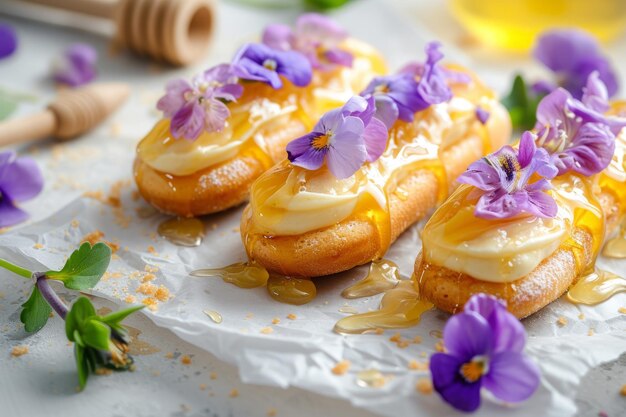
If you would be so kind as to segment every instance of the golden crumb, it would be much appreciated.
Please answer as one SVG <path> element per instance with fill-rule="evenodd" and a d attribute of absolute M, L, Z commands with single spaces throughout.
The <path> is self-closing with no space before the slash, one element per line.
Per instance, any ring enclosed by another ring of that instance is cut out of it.
<path fill-rule="evenodd" d="M 136 303 L 137 299 L 134 295 L 127 295 L 124 299 L 125 302 L 129 304 L 131 304 Z"/>
<path fill-rule="evenodd" d="M 102 376 L 105 375 L 111 375 L 113 371 L 111 369 L 105 368 L 99 367 L 101 368 L 96 368 L 95 373 Z"/>
<path fill-rule="evenodd" d="M 380 335 L 384 334 L 385 330 L 382 328 L 376 328 L 374 331 L 375 334 Z"/>
<path fill-rule="evenodd" d="M 148 273 L 143 276 L 141 281 L 144 283 L 151 281 L 155 279 L 156 279 L 156 277 L 155 275 L 151 273 Z"/>
<path fill-rule="evenodd" d="M 280 323 L 282 321 L 278 318 L 276 317 L 272 319 L 272 324 L 276 325 Z"/>
<path fill-rule="evenodd" d="M 211 372 L 210 375 L 210 379 L 212 380 L 216 380 L 218 376 L 216 372 Z"/>
<path fill-rule="evenodd" d="M 584 320 L 585 319 L 585 315 L 582 313 L 581 312 L 578 316 L 578 317 L 580 320 Z"/>
<path fill-rule="evenodd" d="M 408 347 L 410 343 L 408 341 L 404 340 L 401 340 L 397 342 L 397 346 L 402 349 L 406 348 Z"/>
<path fill-rule="evenodd" d="M 229 394 L 229 397 L 234 398 L 238 397 L 239 395 L 239 391 L 236 389 L 232 389 Z"/>
<path fill-rule="evenodd" d="M 401 335 L 400 333 L 396 333 L 390 337 L 389 340 L 390 341 L 396 343 L 400 341 L 401 339 Z"/>
<path fill-rule="evenodd" d="M 165 354 L 165 356 L 167 359 L 171 359 L 174 358 L 174 354 L 173 352 L 169 352 Z"/>
<path fill-rule="evenodd" d="M 76 228 L 78 228 L 80 224 L 80 222 L 76 219 L 75 219 L 70 222 L 71 227 Z"/>
<path fill-rule="evenodd" d="M 160 371 L 157 370 L 152 372 L 152 376 L 157 377 L 159 377 L 161 375 Z"/>
<path fill-rule="evenodd" d="M 86 235 L 82 238 L 81 243 L 87 242 L 91 244 L 92 246 L 101 241 L 104 236 L 105 236 L 104 232 L 103 232 L 99 230 L 96 230 Z"/>
<path fill-rule="evenodd" d="M 272 408 L 268 410 L 266 414 L 267 416 L 268 417 L 275 417 L 277 414 L 277 410 L 274 408 Z"/>
<path fill-rule="evenodd" d="M 254 314 L 252 313 L 247 313 L 245 317 L 246 320 L 249 320 L 253 318 L 254 316 Z"/>
<path fill-rule="evenodd" d="M 618 312 L 622 314 L 626 314 L 626 307 L 620 307 L 618 310 Z"/>
<path fill-rule="evenodd" d="M 119 244 L 114 242 L 108 241 L 104 241 L 104 242 L 111 250 L 114 255 L 118 250 L 119 250 L 120 246 Z"/>
<path fill-rule="evenodd" d="M 199 387 L 199 389 L 204 391 L 205 389 L 206 391 L 207 385 L 205 384 L 200 384 Z"/>
<path fill-rule="evenodd" d="M 588 336 L 592 336 L 596 333 L 595 332 L 593 328 L 589 328 L 588 332 Z"/>
<path fill-rule="evenodd" d="M 426 358 L 428 356 L 426 352 L 420 352 L 420 357 Z"/>
<path fill-rule="evenodd" d="M 156 311 L 158 308 L 158 302 L 155 298 L 149 297 L 146 298 L 142 300 L 142 304 L 146 305 L 150 311 Z"/>
<path fill-rule="evenodd" d="M 563 327 L 567 325 L 568 321 L 565 317 L 561 316 L 557 319 L 556 323 L 559 327 Z"/>
<path fill-rule="evenodd" d="M 413 339 L 413 343 L 418 344 L 419 344 L 423 341 L 422 340 L 420 336 L 415 336 Z"/>
<path fill-rule="evenodd" d="M 349 370 L 351 366 L 351 362 L 347 360 L 343 360 L 339 362 L 331 369 L 332 374 L 340 376 L 343 375 Z"/>
<path fill-rule="evenodd" d="M 430 379 L 422 378 L 417 381 L 416 386 L 416 390 L 421 393 L 427 395 L 432 393 L 433 392 L 433 388 L 432 383 Z"/>
<path fill-rule="evenodd" d="M 41 249 L 44 248 L 44 245 L 40 243 L 37 243 L 33 245 L 33 248 L 37 249 Z"/>
<path fill-rule="evenodd" d="M 159 288 L 155 285 L 151 283 L 147 282 L 148 283 L 143 283 L 138 286 L 135 292 L 146 295 L 153 296 L 155 295 L 158 289 Z"/>
<path fill-rule="evenodd" d="M 29 347 L 24 345 L 17 345 L 19 346 L 14 346 L 11 351 L 11 355 L 14 357 L 19 357 L 25 355 L 29 353 Z"/>
<path fill-rule="evenodd" d="M 620 391 L 620 395 L 625 396 L 626 396 L 626 384 L 625 384 L 623 385 L 622 386 Z"/>
<path fill-rule="evenodd" d="M 296 320 L 297 318 L 297 316 L 295 314 L 291 313 L 286 316 L 288 320 L 289 319 L 292 320 Z"/>
<path fill-rule="evenodd" d="M 158 256 L 158 253 L 154 247 L 154 246 L 151 245 L 147 247 L 147 252 L 155 256 Z"/>
<path fill-rule="evenodd" d="M 273 328 L 269 327 L 263 327 L 262 329 L 261 327 L 260 333 L 265 334 L 270 334 L 274 332 Z"/>
<path fill-rule="evenodd" d="M 162 302 L 168 301 L 170 297 L 170 292 L 168 288 L 162 285 L 160 286 L 159 286 L 154 295 L 156 299 Z"/>
<path fill-rule="evenodd" d="M 445 350 L 443 342 L 440 339 L 435 345 L 435 350 L 438 352 L 444 352 Z"/>
<path fill-rule="evenodd" d="M 182 355 L 180 360 L 182 364 L 186 365 L 190 365 L 192 361 L 190 356 L 186 355 Z"/>
<path fill-rule="evenodd" d="M 155 266 L 153 266 L 146 264 L 144 268 L 144 271 L 150 273 L 155 273 L 159 271 L 159 268 Z"/>
<path fill-rule="evenodd" d="M 427 371 L 429 368 L 429 363 L 427 362 L 420 362 L 415 360 L 411 360 L 408 364 L 408 368 L 412 370 L 421 371 Z"/>

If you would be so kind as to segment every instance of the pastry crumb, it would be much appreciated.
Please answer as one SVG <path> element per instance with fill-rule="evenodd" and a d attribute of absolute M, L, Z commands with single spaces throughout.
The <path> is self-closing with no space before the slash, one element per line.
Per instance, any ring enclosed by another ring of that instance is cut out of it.
<path fill-rule="evenodd" d="M 559 327 L 563 327 L 567 325 L 568 321 L 565 317 L 561 316 L 557 319 L 556 323 Z"/>
<path fill-rule="evenodd" d="M 97 375 L 106 376 L 111 375 L 113 371 L 111 369 L 100 367 L 101 368 L 96 368 L 95 373 Z"/>
<path fill-rule="evenodd" d="M 423 341 L 422 340 L 420 336 L 415 336 L 413 339 L 413 343 L 415 344 L 419 344 Z"/>
<path fill-rule="evenodd" d="M 588 332 L 588 336 L 593 336 L 595 334 L 595 330 L 593 328 L 589 328 Z"/>
<path fill-rule="evenodd" d="M 297 318 L 296 314 L 291 313 L 286 316 L 286 317 L 291 320 L 296 320 Z"/>
<path fill-rule="evenodd" d="M 384 334 L 385 330 L 382 328 L 376 328 L 374 331 L 375 334 L 380 335 Z"/>
<path fill-rule="evenodd" d="M 433 388 L 432 383 L 430 379 L 422 378 L 417 381 L 416 386 L 416 390 L 421 393 L 427 395 L 432 393 L 433 392 Z"/>
<path fill-rule="evenodd" d="M 156 299 L 162 302 L 168 301 L 170 297 L 170 292 L 168 288 L 162 285 L 156 290 L 155 297 Z"/>
<path fill-rule="evenodd" d="M 412 370 L 421 371 L 427 371 L 429 368 L 429 363 L 427 362 L 422 362 L 414 360 L 410 360 L 408 364 L 408 368 Z"/>
<path fill-rule="evenodd" d="M 149 273 L 153 273 L 153 274 L 159 271 L 159 268 L 155 266 L 153 266 L 146 264 L 144 268 L 144 271 Z"/>
<path fill-rule="evenodd" d="M 81 243 L 81 244 L 87 242 L 91 244 L 92 246 L 99 242 L 104 238 L 105 234 L 100 230 L 96 230 L 92 232 L 87 234 L 82 238 Z"/>
<path fill-rule="evenodd" d="M 621 396 L 625 396 L 626 398 L 626 384 L 625 384 L 621 386 L 620 394 Z"/>
<path fill-rule="evenodd" d="M 11 351 L 11 355 L 14 357 L 19 357 L 25 355 L 29 353 L 29 347 L 25 345 L 17 345 L 19 346 L 14 346 Z"/>
<path fill-rule="evenodd" d="M 578 317 L 580 320 L 584 320 L 585 319 L 585 315 L 582 313 L 581 312 L 578 316 Z"/>
<path fill-rule="evenodd" d="M 435 350 L 438 352 L 444 352 L 445 350 L 444 345 L 442 341 L 438 341 L 435 345 Z"/>
<path fill-rule="evenodd" d="M 390 341 L 396 343 L 400 341 L 401 339 L 401 335 L 400 333 L 396 333 L 390 337 L 389 340 Z"/>
<path fill-rule="evenodd" d="M 232 389 L 229 394 L 229 397 L 234 398 L 238 397 L 239 395 L 239 391 L 236 389 Z"/>
<path fill-rule="evenodd" d="M 200 384 L 199 387 L 199 389 L 203 391 L 206 390 L 207 386 L 206 384 Z"/>
<path fill-rule="evenodd" d="M 273 328 L 269 327 L 263 327 L 262 329 L 261 327 L 260 333 L 265 334 L 270 334 L 274 332 Z"/>
<path fill-rule="evenodd" d="M 351 362 L 347 360 L 343 360 L 339 362 L 331 369 L 332 374 L 340 376 L 343 375 L 349 370 L 351 366 Z"/>
<path fill-rule="evenodd" d="M 44 248 L 44 245 L 40 243 L 37 243 L 33 245 L 33 248 L 37 249 L 41 249 Z"/>
<path fill-rule="evenodd" d="M 618 312 L 622 314 L 626 314 L 626 307 L 620 307 L 618 310 Z"/>
<path fill-rule="evenodd" d="M 190 365 L 192 362 L 191 357 L 188 355 L 185 355 L 181 356 L 181 363 L 185 365 Z"/>
<path fill-rule="evenodd" d="M 158 253 L 154 247 L 154 246 L 151 245 L 147 247 L 147 252 L 155 256 L 158 256 Z"/>
<path fill-rule="evenodd" d="M 146 273 L 142 278 L 142 282 L 145 283 L 153 280 L 157 278 L 156 277 L 153 273 Z"/>
<path fill-rule="evenodd" d="M 273 317 L 272 324 L 276 325 L 280 323 L 281 322 L 279 318 L 275 317 L 274 319 Z"/>
<path fill-rule="evenodd" d="M 124 299 L 125 302 L 129 304 L 131 304 L 136 303 L 137 299 L 134 295 L 127 295 Z"/>
<path fill-rule="evenodd" d="M 272 408 L 268 410 L 266 414 L 267 416 L 268 417 L 275 417 L 277 414 L 277 410 L 274 408 Z"/>
<path fill-rule="evenodd" d="M 210 375 L 210 379 L 212 380 L 216 380 L 218 376 L 216 372 L 211 372 Z"/>
<path fill-rule="evenodd" d="M 174 354 L 173 352 L 169 352 L 165 354 L 165 357 L 168 359 L 172 359 L 174 358 Z"/>
<path fill-rule="evenodd" d="M 155 295 L 158 289 L 159 288 L 155 285 L 150 283 L 142 283 L 137 287 L 136 292 L 142 294 L 146 295 L 153 296 Z"/>

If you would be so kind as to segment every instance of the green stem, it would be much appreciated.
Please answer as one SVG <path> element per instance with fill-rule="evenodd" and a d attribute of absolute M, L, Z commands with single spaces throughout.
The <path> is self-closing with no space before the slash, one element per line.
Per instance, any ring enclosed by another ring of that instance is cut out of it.
<path fill-rule="evenodd" d="M 31 279 L 32 275 L 32 272 L 28 270 L 11 263 L 5 260 L 0 258 L 0 267 L 4 268 L 16 274 L 28 279 Z"/>

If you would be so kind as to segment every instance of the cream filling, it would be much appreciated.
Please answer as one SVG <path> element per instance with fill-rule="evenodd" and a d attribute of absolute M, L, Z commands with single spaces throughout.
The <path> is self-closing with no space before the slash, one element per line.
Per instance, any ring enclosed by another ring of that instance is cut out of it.
<path fill-rule="evenodd" d="M 414 122 L 427 124 L 423 130 L 429 137 L 423 135 L 413 138 L 408 138 L 406 143 L 390 143 L 382 157 L 373 163 L 367 164 L 348 179 L 338 180 L 324 168 L 317 171 L 309 171 L 293 167 L 284 184 L 264 201 L 252 201 L 255 227 L 263 233 L 270 235 L 297 235 L 337 224 L 352 214 L 361 196 L 368 193 L 385 211 L 387 202 L 385 191 L 390 180 L 401 181 L 402 168 L 415 162 L 437 160 L 439 147 L 449 146 L 467 135 L 469 123 L 474 123 L 476 106 L 466 99 L 457 97 L 448 102 L 431 106 L 428 120 Z M 481 104 L 488 110 L 498 104 L 493 101 Z"/>

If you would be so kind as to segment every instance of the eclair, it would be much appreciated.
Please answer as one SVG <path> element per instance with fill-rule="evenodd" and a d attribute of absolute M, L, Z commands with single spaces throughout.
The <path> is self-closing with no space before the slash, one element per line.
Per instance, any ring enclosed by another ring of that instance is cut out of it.
<path fill-rule="evenodd" d="M 294 28 L 282 25 L 271 25 L 264 30 L 262 42 L 245 45 L 238 52 L 231 63 L 218 65 L 195 77 L 192 81 L 178 80 L 168 83 L 165 97 L 159 100 L 157 106 L 164 116 L 138 145 L 134 167 L 134 177 L 141 195 L 160 211 L 182 217 L 192 217 L 218 212 L 240 204 L 246 201 L 251 183 L 284 156 L 284 150 L 288 141 L 307 132 L 324 112 L 340 106 L 351 96 L 366 86 L 373 76 L 382 74 L 387 70 L 381 56 L 370 46 L 347 36 L 346 32 L 333 22 L 318 14 L 305 14 L 299 18 Z"/>
<path fill-rule="evenodd" d="M 420 295 L 440 309 L 452 313 L 457 312 L 474 293 L 487 293 L 504 300 L 510 312 L 520 319 L 533 314 L 562 295 L 585 274 L 592 272 L 606 232 L 612 229 L 624 213 L 626 179 L 624 162 L 626 134 L 621 130 L 626 124 L 623 105 L 609 106 L 605 87 L 599 79 L 596 72 L 589 77 L 583 98 L 579 101 L 562 89 L 557 89 L 542 100 L 537 109 L 537 124 L 534 129 L 523 134 L 516 148 L 506 146 L 474 163 L 457 180 L 463 183 L 447 201 L 439 207 L 425 226 L 422 236 L 422 251 L 415 263 L 414 279 Z"/>
<path fill-rule="evenodd" d="M 289 276 L 313 277 L 337 273 L 382 257 L 392 242 L 406 229 L 425 215 L 448 195 L 453 186 L 448 180 L 459 175 L 472 161 L 504 143 L 511 131 L 509 115 L 495 98 L 494 93 L 483 85 L 472 73 L 459 67 L 442 67 L 438 62 L 442 57 L 437 43 L 427 45 L 427 60 L 423 63 L 410 64 L 395 75 L 375 78 L 360 95 L 352 98 L 341 108 L 325 113 L 310 133 L 287 144 L 288 158 L 262 175 L 252 186 L 249 204 L 243 212 L 240 230 L 249 259 L 273 272 Z"/>

